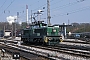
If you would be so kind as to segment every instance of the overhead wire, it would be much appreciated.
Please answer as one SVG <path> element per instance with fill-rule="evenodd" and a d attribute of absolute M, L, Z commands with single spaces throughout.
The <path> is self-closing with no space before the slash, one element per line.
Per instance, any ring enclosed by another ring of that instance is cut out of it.
<path fill-rule="evenodd" d="M 71 6 L 84 1 L 86 0 L 78 0 L 80 1 L 76 0 L 78 2 L 75 2 L 67 4 L 57 7 L 56 7 L 50 10 L 57 9 L 60 7 L 63 8 L 69 6 Z M 14 1 L 15 0 L 12 0 L 12 1 L 4 11 L 8 9 Z M 34 11 L 37 10 L 37 9 L 42 7 L 46 5 L 48 3 L 44 4 L 41 6 L 35 9 L 34 10 Z M 68 13 L 70 14 L 77 12 L 77 11 L 73 12 Z M 62 16 L 66 14 L 68 14 L 66 13 L 64 14 L 59 15 Z M 55 0 L 51 0 L 50 2 L 54 1 Z M 53 5 L 57 3 L 56 1 Z M 62 0 L 60 0 L 60 1 L 61 1 Z"/>
<path fill-rule="evenodd" d="M 10 4 L 9 4 L 5 10 L 7 10 L 15 0 L 12 0 Z"/>
<path fill-rule="evenodd" d="M 75 5 L 84 1 L 87 1 L 85 0 L 81 0 L 74 2 L 70 3 L 60 6 L 54 8 L 50 8 L 51 12 L 52 10 L 56 11 L 54 10 L 59 9 L 61 8 L 61 9 L 66 7 Z M 61 1 L 60 2 L 64 0 L 60 0 L 59 1 L 54 3 L 51 5 L 54 5 L 58 3 L 58 2 Z M 46 11 L 46 10 L 45 9 L 45 11 Z"/>
<path fill-rule="evenodd" d="M 45 6 L 46 5 L 48 4 L 46 3 L 42 5 L 37 8 L 36 8 L 31 11 L 36 11 L 36 10 Z M 51 0 L 50 2 L 54 1 L 55 0 Z"/>
<path fill-rule="evenodd" d="M 3 7 L 7 0 L 3 1 L 5 2 L 0 6 L 0 9 Z"/>
<path fill-rule="evenodd" d="M 64 5 L 53 8 L 49 9 L 52 10 L 59 9 L 60 7 L 63 8 L 67 7 L 71 5 L 74 5 L 81 2 L 86 1 L 84 0 L 78 0 L 80 1 L 76 0 L 76 2 L 69 3 Z M 45 6 L 46 5 L 48 4 L 46 3 L 42 5 L 37 8 L 36 8 L 31 11 L 36 11 L 36 10 Z M 56 2 L 51 5 L 54 5 L 58 3 L 59 2 Z M 55 0 L 51 0 L 50 3 L 53 1 Z M 60 2 L 64 0 L 59 0 Z"/>
<path fill-rule="evenodd" d="M 46 3 L 37 8 L 31 11 L 34 11 L 40 8 L 44 7 L 45 8 L 44 6 L 48 4 Z M 54 5 L 59 2 L 63 1 L 64 0 L 60 0 L 53 3 L 53 5 Z M 54 1 L 56 0 L 51 0 L 50 3 Z M 43 10 L 46 11 L 46 9 Z M 43 13 L 46 14 L 46 12 Z"/>
<path fill-rule="evenodd" d="M 90 9 L 90 6 L 86 6 L 88 7 L 84 7 L 80 9 L 78 9 L 74 11 L 68 13 L 67 15 L 79 12 L 84 11 L 88 9 Z"/>
<path fill-rule="evenodd" d="M 81 1 L 83 0 L 79 1 L 78 1 L 70 3 L 60 6 L 52 8 L 51 10 L 60 9 L 70 6 L 72 6 L 84 1 L 87 1 L 85 0 Z"/>
<path fill-rule="evenodd" d="M 60 0 L 58 1 L 53 3 L 52 5 L 54 5 L 60 2 L 64 1 L 65 0 Z M 52 10 L 52 8 L 49 9 Z M 51 3 L 51 1 L 49 2 Z M 51 4 L 49 5 L 51 6 Z M 53 0 L 53 1 L 54 1 L 55 0 Z M 45 11 L 46 11 L 46 10 L 45 9 Z"/>
<path fill-rule="evenodd" d="M 3 10 L 4 12 L 5 14 L 5 12 L 11 5 L 15 0 L 12 0 L 10 4 L 9 4 L 5 10 Z M 3 12 L 0 14 L 0 16 L 2 16 Z"/>
<path fill-rule="evenodd" d="M 58 16 L 62 16 L 67 15 L 78 12 L 82 11 L 86 8 L 84 7 L 85 8 L 81 8 L 77 10 L 67 13 L 60 14 L 56 15 L 51 15 L 55 17 Z M 68 4 L 62 6 L 63 9 L 63 6 L 65 7 L 71 5 L 76 5 L 74 4 L 79 3 L 87 0 L 79 0 L 79 1 L 71 3 L 70 5 L 70 3 Z"/>
<path fill-rule="evenodd" d="M 53 3 L 53 5 L 54 5 L 62 1 L 63 1 L 65 0 L 60 0 L 58 1 Z"/>
<path fill-rule="evenodd" d="M 67 7 L 70 6 L 72 6 L 85 1 L 87 0 L 76 0 L 76 2 L 72 2 L 64 5 L 52 8 L 50 8 L 50 10 L 54 10 Z M 62 16 L 71 14 L 76 13 L 81 11 L 81 8 L 80 10 L 73 11 L 68 13 L 64 13 L 57 16 Z M 44 4 L 37 8 L 32 11 L 34 11 L 45 6 L 45 5 L 48 3 Z M 58 3 L 59 2 L 55 2 L 51 5 L 54 5 Z M 51 0 L 50 3 L 53 1 L 55 0 Z M 64 0 L 59 0 L 60 2 Z M 85 10 L 83 9 L 82 9 L 83 12 Z M 53 16 L 56 17 L 56 15 Z"/>
<path fill-rule="evenodd" d="M 74 10 L 70 12 L 65 13 L 56 15 L 52 15 L 55 17 L 68 15 L 76 13 L 87 10 L 88 9 L 90 9 L 90 6 L 86 6 L 88 7 L 79 8 L 81 9 Z"/>
<path fill-rule="evenodd" d="M 49 10 L 54 10 L 67 7 L 70 6 L 72 6 L 85 1 L 87 0 L 76 0 L 76 2 L 69 3 L 64 5 L 52 8 Z M 62 16 L 70 14 L 77 12 L 79 11 L 71 11 L 73 12 L 61 14 L 60 16 Z M 34 9 L 31 11 L 35 11 L 40 8 L 44 7 L 44 6 L 48 3 L 44 4 L 35 9 Z M 59 2 L 56 2 L 51 5 L 54 5 L 58 3 Z M 50 2 L 51 2 L 55 0 L 51 0 Z M 62 1 L 64 0 L 60 0 L 58 1 Z M 83 10 L 82 9 L 82 11 L 83 11 Z M 55 15 L 54 14 L 54 16 L 55 16 Z"/>

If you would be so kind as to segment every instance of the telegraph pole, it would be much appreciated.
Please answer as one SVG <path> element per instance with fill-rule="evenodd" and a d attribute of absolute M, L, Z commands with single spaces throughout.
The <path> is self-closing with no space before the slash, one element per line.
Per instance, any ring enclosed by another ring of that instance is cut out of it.
<path fill-rule="evenodd" d="M 50 20 L 51 16 L 50 15 L 50 0 L 47 0 L 47 24 L 50 25 L 51 25 Z"/>

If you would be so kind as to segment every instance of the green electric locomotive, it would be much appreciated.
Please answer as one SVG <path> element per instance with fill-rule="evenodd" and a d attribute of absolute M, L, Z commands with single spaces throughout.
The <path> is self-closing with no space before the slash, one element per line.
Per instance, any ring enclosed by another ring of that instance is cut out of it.
<path fill-rule="evenodd" d="M 21 39 L 23 42 L 24 43 L 37 43 L 49 45 L 54 45 L 58 44 L 63 41 L 62 38 L 62 36 L 60 34 L 60 28 L 56 26 L 46 26 L 48 25 L 42 22 L 44 21 L 39 21 L 37 22 L 33 22 L 31 25 L 30 24 L 28 28 L 23 29 Z"/>

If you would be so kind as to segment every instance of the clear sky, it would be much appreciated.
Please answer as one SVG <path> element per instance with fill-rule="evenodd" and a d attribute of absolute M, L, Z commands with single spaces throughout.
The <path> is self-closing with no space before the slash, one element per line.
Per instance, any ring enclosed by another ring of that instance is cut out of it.
<path fill-rule="evenodd" d="M 51 22 L 53 24 L 60 24 L 64 23 L 68 24 L 68 20 L 69 22 L 70 23 L 75 23 L 73 22 L 80 23 L 90 23 L 90 0 L 50 0 L 50 8 Z M 29 13 L 29 18 L 31 14 L 31 9 L 33 13 L 37 12 L 38 10 L 42 10 L 44 11 L 42 17 L 41 15 L 41 19 L 45 21 L 46 23 L 47 21 L 47 0 L 0 0 L 0 21 L 3 22 L 7 21 L 6 18 L 6 17 L 11 16 L 16 16 L 18 11 L 19 13 L 19 20 L 22 21 L 26 21 L 26 5 L 28 5 Z M 45 7 L 45 9 L 42 8 Z"/>

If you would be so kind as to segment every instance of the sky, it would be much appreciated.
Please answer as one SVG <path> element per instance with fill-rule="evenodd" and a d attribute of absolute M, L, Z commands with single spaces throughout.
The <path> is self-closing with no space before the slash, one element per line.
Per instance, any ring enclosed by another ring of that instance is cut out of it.
<path fill-rule="evenodd" d="M 50 20 L 51 24 L 60 24 L 67 23 L 65 24 L 78 23 L 90 23 L 90 0 L 50 0 L 50 14 L 51 18 Z M 16 16 L 18 11 L 19 13 L 19 15 L 18 22 L 22 22 L 22 21 L 26 22 L 26 5 L 28 5 L 29 13 L 29 21 L 30 19 L 31 13 L 31 9 L 33 14 L 34 13 L 38 11 L 38 10 L 42 10 L 45 12 L 42 12 L 41 19 L 41 20 L 45 20 L 43 21 L 47 22 L 47 0 L 0 0 L 0 22 L 7 22 L 7 19 L 5 19 L 9 16 Z"/>

